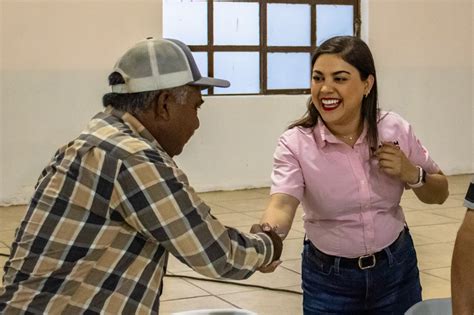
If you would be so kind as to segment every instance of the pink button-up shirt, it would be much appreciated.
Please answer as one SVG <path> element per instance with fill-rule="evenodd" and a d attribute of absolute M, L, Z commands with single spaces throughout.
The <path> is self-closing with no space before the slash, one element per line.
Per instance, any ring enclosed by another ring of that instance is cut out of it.
<path fill-rule="evenodd" d="M 379 169 L 377 160 L 370 157 L 365 128 L 353 148 L 336 138 L 320 120 L 314 129 L 298 127 L 286 131 L 280 138 L 274 156 L 271 194 L 284 193 L 293 196 L 302 202 L 304 213 L 304 224 L 307 236 L 316 247 L 327 254 L 351 258 L 373 253 L 381 250 L 391 244 L 403 229 L 405 218 L 399 203 L 405 186 L 403 182 L 384 173 Z M 382 113 L 378 124 L 379 142 L 388 141 L 398 141 L 400 148 L 412 163 L 421 166 L 427 173 L 437 173 L 439 168 L 414 134 L 410 124 L 394 112 Z"/>

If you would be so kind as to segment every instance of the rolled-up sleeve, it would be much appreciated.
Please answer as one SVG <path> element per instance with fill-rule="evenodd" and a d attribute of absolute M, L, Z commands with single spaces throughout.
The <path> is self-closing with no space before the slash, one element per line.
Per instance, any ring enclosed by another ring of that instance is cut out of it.
<path fill-rule="evenodd" d="M 280 193 L 284 193 L 292 196 L 296 198 L 300 201 L 302 200 L 304 192 L 304 178 L 297 154 L 296 149 L 290 147 L 290 143 L 292 143 L 292 137 L 293 133 L 292 130 L 283 134 L 280 138 L 274 154 L 273 164 L 273 168 L 271 176 L 272 183 L 271 194 Z"/>
<path fill-rule="evenodd" d="M 219 278 L 246 279 L 259 267 L 269 264 L 273 256 L 273 247 L 271 239 L 264 233 L 253 234 L 241 232 L 235 229 L 223 226 L 216 218 L 211 215 L 209 207 L 200 199 L 190 185 L 184 173 L 174 165 L 163 160 L 153 152 L 149 152 L 143 155 L 132 156 L 122 162 L 114 191 L 115 209 L 133 229 L 151 241 L 156 242 L 158 246 L 162 246 L 174 256 L 197 272 L 210 277 Z"/>
<path fill-rule="evenodd" d="M 421 167 L 428 173 L 434 174 L 439 172 L 440 170 L 439 166 L 437 165 L 431 157 L 427 149 L 422 145 L 420 141 L 416 136 L 413 130 L 412 126 L 407 123 L 406 122 L 408 131 L 407 134 L 407 144 L 409 149 L 409 153 L 408 158 L 411 162 Z"/>

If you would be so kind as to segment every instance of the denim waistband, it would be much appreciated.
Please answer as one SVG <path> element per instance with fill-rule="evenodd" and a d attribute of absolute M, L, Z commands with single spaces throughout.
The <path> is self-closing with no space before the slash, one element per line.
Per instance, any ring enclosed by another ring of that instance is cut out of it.
<path fill-rule="evenodd" d="M 314 256 L 326 264 L 334 264 L 337 258 L 339 261 L 339 267 L 350 268 L 368 269 L 373 267 L 378 263 L 376 262 L 382 261 L 388 258 L 387 249 L 391 252 L 396 251 L 403 243 L 405 236 L 408 232 L 408 227 L 405 227 L 400 233 L 398 237 L 392 244 L 378 252 L 371 254 L 359 257 L 353 258 L 348 258 L 335 256 L 326 254 L 317 249 L 310 240 L 305 240 L 305 243 L 309 244 L 309 248 Z"/>

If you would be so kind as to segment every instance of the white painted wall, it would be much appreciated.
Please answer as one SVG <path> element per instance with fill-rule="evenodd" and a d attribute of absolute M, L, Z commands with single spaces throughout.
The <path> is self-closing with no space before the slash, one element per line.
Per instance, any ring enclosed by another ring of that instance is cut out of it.
<path fill-rule="evenodd" d="M 0 44 L 2 55 L 0 66 L 1 76 L 1 134 L 0 204 L 23 203 L 28 200 L 38 176 L 57 148 L 79 133 L 92 115 L 102 109 L 101 96 L 108 91 L 107 77 L 117 58 L 137 41 L 149 36 L 161 36 L 161 1 L 145 0 L 122 1 L 114 0 L 0 0 L 1 12 Z"/>
<path fill-rule="evenodd" d="M 472 90 L 473 82 L 473 0 L 374 0 L 370 2 L 369 21 L 369 44 L 375 56 L 380 84 L 380 103 L 381 107 L 399 112 L 414 125 L 415 131 L 424 144 L 444 171 L 449 174 L 467 173 L 472 172 L 474 163 L 472 118 L 474 106 Z"/>
<path fill-rule="evenodd" d="M 0 116 L 0 204 L 23 203 L 28 201 L 37 177 L 58 146 L 76 136 L 94 113 L 101 109 L 101 95 L 108 91 L 106 78 L 116 59 L 131 45 L 147 36 L 159 36 L 161 32 L 161 0 L 90 0 L 86 1 L 74 0 L 1 0 L 0 59 L 1 83 Z M 472 122 L 474 118 L 473 89 L 473 34 L 472 29 L 473 9 L 471 0 L 362 0 L 363 36 L 373 49 L 378 69 L 382 108 L 398 111 L 413 124 L 418 135 L 445 172 L 451 174 L 474 172 L 474 147 Z M 301 116 L 305 109 L 306 96 L 252 96 L 230 97 L 207 97 L 201 112 L 201 127 L 177 161 L 187 173 L 197 191 L 268 186 L 273 151 L 278 136 L 289 122 Z"/>

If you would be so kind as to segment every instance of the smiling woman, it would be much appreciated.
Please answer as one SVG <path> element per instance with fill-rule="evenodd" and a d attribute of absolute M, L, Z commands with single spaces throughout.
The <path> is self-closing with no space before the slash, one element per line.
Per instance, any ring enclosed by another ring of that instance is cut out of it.
<path fill-rule="evenodd" d="M 377 104 L 377 80 L 373 58 L 368 46 L 358 38 L 350 36 L 333 37 L 323 43 L 316 50 L 312 60 L 311 96 L 305 116 L 296 122 L 281 136 L 274 155 L 270 203 L 260 222 L 277 228 L 277 233 L 288 235 L 299 202 L 303 204 L 306 238 L 303 251 L 302 272 L 303 304 L 304 314 L 362 314 L 379 313 L 402 314 L 412 305 L 421 300 L 421 288 L 414 245 L 399 202 L 404 188 L 412 188 L 419 199 L 427 203 L 443 203 L 448 196 L 447 179 L 416 137 L 410 124 L 397 114 L 379 111 Z"/>
<path fill-rule="evenodd" d="M 317 109 L 329 130 L 337 137 L 352 146 L 360 135 L 362 131 L 361 114 L 362 99 L 369 94 L 374 82 L 374 76 L 371 74 L 367 76 L 365 80 L 362 79 L 357 68 L 344 61 L 340 56 L 332 54 L 326 54 L 319 57 L 314 64 L 313 68 L 312 93 L 312 98 Z"/>
<path fill-rule="evenodd" d="M 308 112 L 304 117 L 291 125 L 290 129 L 297 126 L 312 127 L 316 125 L 320 115 L 325 115 L 322 119 L 326 125 L 331 124 L 331 120 L 336 120 L 332 127 L 327 126 L 334 134 L 342 139 L 351 139 L 350 145 L 352 146 L 361 134 L 365 123 L 367 127 L 367 139 L 369 143 L 369 148 L 375 148 L 378 144 L 378 131 L 377 127 L 378 111 L 378 96 L 375 63 L 369 48 L 363 41 L 355 37 L 344 37 L 340 36 L 327 41 L 318 48 L 312 58 L 312 73 L 311 92 L 312 96 L 308 105 Z M 347 125 L 337 123 L 337 118 L 345 112 L 350 112 L 342 118 L 350 119 L 351 123 Z M 324 114 L 340 108 L 335 115 L 328 115 Z M 351 112 L 351 107 L 356 110 Z M 325 104 L 323 108 L 323 98 Z M 350 117 L 351 113 L 355 116 Z"/>

